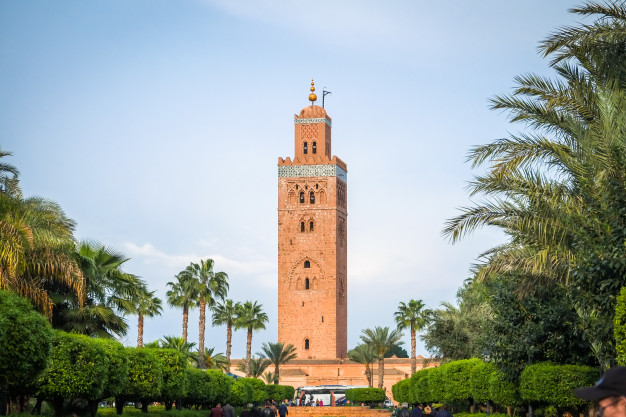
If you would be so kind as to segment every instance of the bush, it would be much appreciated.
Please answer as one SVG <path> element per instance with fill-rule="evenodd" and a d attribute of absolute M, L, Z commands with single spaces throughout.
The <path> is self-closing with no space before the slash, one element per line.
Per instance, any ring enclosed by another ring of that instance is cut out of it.
<path fill-rule="evenodd" d="M 497 371 L 489 378 L 489 398 L 496 404 L 506 407 L 514 407 L 522 404 L 521 398 L 519 393 L 517 384 L 507 380 L 502 372 Z"/>
<path fill-rule="evenodd" d="M 232 405 L 241 406 L 245 404 L 254 402 L 254 387 L 250 381 L 253 378 L 239 378 L 233 383 L 231 391 L 231 401 Z"/>
<path fill-rule="evenodd" d="M 66 333 L 57 330 L 53 340 L 53 349 L 48 367 L 38 380 L 39 396 L 53 401 L 56 415 L 62 415 L 64 411 L 64 401 L 79 398 L 93 400 L 101 398 L 107 383 L 108 367 L 106 362 L 107 355 L 103 345 L 86 336 Z"/>
<path fill-rule="evenodd" d="M 347 390 L 345 395 L 346 399 L 354 403 L 363 403 L 372 404 L 377 402 L 381 402 L 385 400 L 385 393 L 383 389 L 377 388 L 355 388 Z"/>
<path fill-rule="evenodd" d="M 128 360 L 124 346 L 120 343 L 111 339 L 92 339 L 93 342 L 101 345 L 105 351 L 106 355 L 106 359 L 107 373 L 106 382 L 101 399 L 112 397 L 116 396 L 123 392 L 127 380 L 129 367 Z"/>
<path fill-rule="evenodd" d="M 409 398 L 412 403 L 429 403 L 434 401 L 434 399 L 430 389 L 428 375 L 437 368 L 427 368 L 419 371 L 412 375 L 410 379 L 411 381 L 409 389 Z"/>
<path fill-rule="evenodd" d="M 132 399 L 133 401 L 142 403 L 142 410 L 147 413 L 147 402 L 152 399 L 158 398 L 161 393 L 163 381 L 163 374 L 161 362 L 155 353 L 155 349 L 126 347 L 126 351 L 129 362 L 129 371 L 127 381 L 123 395 L 124 398 L 116 398 L 117 405 L 123 405 L 125 399 Z"/>
<path fill-rule="evenodd" d="M 280 402 L 286 399 L 293 399 L 295 391 L 293 387 L 282 385 L 272 384 L 266 386 L 266 392 L 267 394 L 265 400 L 268 400 Z"/>
<path fill-rule="evenodd" d="M 558 407 L 580 406 L 586 402 L 579 399 L 574 395 L 574 389 L 583 386 L 593 385 L 600 373 L 597 369 L 585 366 L 571 365 L 556 365 L 546 362 L 527 366 L 521 375 L 520 384 L 520 392 L 522 399 L 533 402 L 541 403 Z"/>
<path fill-rule="evenodd" d="M 496 366 L 492 363 L 481 362 L 472 368 L 470 376 L 470 383 L 471 395 L 474 400 L 478 402 L 486 402 L 492 399 L 490 395 L 490 379 L 497 371 Z"/>
<path fill-rule="evenodd" d="M 208 377 L 210 393 L 209 399 L 209 403 L 213 405 L 218 403 L 225 404 L 231 400 L 231 390 L 234 382 L 233 378 L 226 375 L 220 371 L 212 369 L 210 369 L 206 371 Z"/>
<path fill-rule="evenodd" d="M 7 387 L 9 394 L 30 394 L 39 375 L 47 366 L 51 350 L 54 333 L 47 319 L 33 309 L 29 302 L 16 294 L 5 291 L 0 291 L 0 391 L 3 386 Z M 0 404 L 0 411 L 6 410 L 6 404 Z"/>
<path fill-rule="evenodd" d="M 430 402 L 445 402 L 445 393 L 444 370 L 444 366 L 432 368 L 432 370 L 428 373 L 427 378 L 428 390 L 431 397 Z"/>
<path fill-rule="evenodd" d="M 157 348 L 159 349 L 151 349 L 159 360 L 162 370 L 162 385 L 160 395 L 158 396 L 159 400 L 165 403 L 166 410 L 171 410 L 173 402 L 182 398 L 186 392 L 186 378 L 187 360 L 184 354 L 178 351 L 171 349 Z"/>
<path fill-rule="evenodd" d="M 447 402 L 464 401 L 472 398 L 471 373 L 474 367 L 483 363 L 480 359 L 475 358 L 473 359 L 459 360 L 447 363 L 440 368 L 443 381 L 444 392 L 442 398 L 437 398 L 437 400 L 442 400 Z"/>
<path fill-rule="evenodd" d="M 188 390 L 183 399 L 184 406 L 193 406 L 196 408 L 209 405 L 208 399 L 211 397 L 211 389 L 210 378 L 206 371 L 194 368 L 187 368 L 185 372 Z"/>
<path fill-rule="evenodd" d="M 402 380 L 398 382 L 392 386 L 392 394 L 395 401 L 400 403 L 405 402 L 414 404 L 410 397 L 410 388 L 412 379 L 408 379 Z"/>

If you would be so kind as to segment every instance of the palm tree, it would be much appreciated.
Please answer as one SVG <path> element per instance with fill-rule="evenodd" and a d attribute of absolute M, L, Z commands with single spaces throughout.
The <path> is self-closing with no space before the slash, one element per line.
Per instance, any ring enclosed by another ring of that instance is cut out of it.
<path fill-rule="evenodd" d="M 378 359 L 378 388 L 383 389 L 384 369 L 384 358 L 387 352 L 394 346 L 404 344 L 401 340 L 403 334 L 397 329 L 390 331 L 389 327 L 381 327 L 377 326 L 373 329 L 365 329 L 362 331 L 361 340 L 372 348 L 376 358 Z"/>
<path fill-rule="evenodd" d="M 264 372 L 271 364 L 269 360 L 264 358 L 260 358 L 252 357 L 250 360 L 250 373 L 248 376 L 255 378 L 260 378 Z M 243 363 L 239 363 L 237 367 L 238 371 L 246 373 L 246 365 L 245 360 Z"/>
<path fill-rule="evenodd" d="M 182 338 L 186 343 L 188 339 L 188 325 L 189 309 L 198 302 L 199 293 L 197 283 L 186 269 L 175 276 L 177 280 L 176 282 L 168 282 L 167 285 L 171 288 L 166 293 L 168 304 L 174 307 L 178 307 L 183 309 L 183 331 Z"/>
<path fill-rule="evenodd" d="M 239 309 L 241 304 L 239 302 L 235 303 L 231 300 L 226 300 L 222 303 L 218 303 L 212 308 L 213 312 L 212 326 L 221 325 L 227 325 L 226 356 L 227 360 L 230 361 L 232 342 L 232 331 L 233 323 L 237 315 L 237 309 Z"/>
<path fill-rule="evenodd" d="M 274 383 L 279 384 L 280 375 L 279 370 L 279 366 L 287 363 L 297 358 L 296 348 L 291 344 L 285 345 L 281 342 L 275 343 L 270 342 L 262 344 L 262 353 L 256 353 L 262 357 L 267 358 L 274 367 Z"/>
<path fill-rule="evenodd" d="M 210 307 L 215 303 L 217 298 L 223 300 L 228 292 L 229 285 L 227 280 L 228 278 L 227 274 L 223 272 L 214 272 L 214 261 L 210 259 L 205 260 L 201 260 L 199 264 L 192 262 L 187 268 L 185 273 L 196 279 L 198 291 L 198 300 L 197 304 L 200 310 L 199 329 L 199 339 L 198 348 L 199 352 L 204 352 L 205 344 L 206 312 L 206 305 Z"/>
<path fill-rule="evenodd" d="M 21 191 L 19 187 L 19 170 L 14 166 L 8 163 L 0 162 L 0 193 L 5 193 L 13 197 L 21 197 Z M 0 148 L 0 158 L 13 155 L 11 152 L 2 151 Z"/>
<path fill-rule="evenodd" d="M 245 364 L 245 370 L 246 376 L 250 376 L 251 369 L 250 366 L 251 355 L 252 337 L 253 330 L 258 330 L 265 329 L 265 325 L 268 321 L 268 317 L 266 313 L 262 311 L 262 305 L 255 302 L 247 301 L 241 305 L 237 312 L 237 317 L 234 324 L 236 329 L 247 329 L 247 344 Z"/>
<path fill-rule="evenodd" d="M 199 367 L 209 369 L 217 369 L 223 372 L 228 372 L 230 368 L 230 363 L 222 353 L 214 353 L 215 348 L 205 348 L 204 354 L 202 355 L 197 351 L 197 362 Z"/>
<path fill-rule="evenodd" d="M 191 363 L 191 361 L 195 362 L 195 355 L 193 351 L 193 347 L 197 344 L 185 341 L 182 337 L 170 336 L 164 336 L 160 341 L 160 348 L 172 349 L 182 353 Z"/>
<path fill-rule="evenodd" d="M 161 314 L 162 309 L 161 304 L 162 303 L 160 299 L 154 296 L 155 291 L 149 292 L 144 288 L 140 290 L 132 298 L 133 306 L 130 314 L 138 314 L 138 332 L 137 347 L 143 347 L 144 317 L 153 317 Z"/>
<path fill-rule="evenodd" d="M 262 375 L 264 381 L 267 385 L 274 384 L 278 384 L 278 380 L 275 375 L 271 372 L 267 372 Z"/>
<path fill-rule="evenodd" d="M 416 372 L 416 333 L 422 329 L 427 325 L 430 312 L 429 310 L 424 310 L 424 303 L 420 300 L 410 300 L 408 303 L 400 302 L 398 309 L 394 314 L 398 329 L 403 330 L 409 327 L 411 334 L 411 375 Z"/>
<path fill-rule="evenodd" d="M 16 185 L 10 185 L 13 189 L 6 192 L 0 192 L 0 289 L 13 291 L 30 300 L 36 308 L 49 317 L 52 315 L 54 302 L 45 286 L 50 285 L 61 285 L 71 290 L 80 304 L 84 302 L 85 290 L 84 278 L 79 266 L 74 257 L 75 245 L 73 236 L 74 224 L 56 203 L 36 197 L 23 199 Z"/>
<path fill-rule="evenodd" d="M 353 349 L 348 352 L 349 359 L 355 362 L 365 365 L 365 373 L 368 384 L 371 388 L 373 385 L 373 373 L 370 365 L 373 364 L 376 358 L 375 354 L 371 346 L 366 344 L 362 344 L 357 346 Z"/>

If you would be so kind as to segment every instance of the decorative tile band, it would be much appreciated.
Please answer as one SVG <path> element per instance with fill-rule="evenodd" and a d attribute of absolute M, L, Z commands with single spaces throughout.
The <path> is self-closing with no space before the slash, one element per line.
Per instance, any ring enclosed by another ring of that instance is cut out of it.
<path fill-rule="evenodd" d="M 337 177 L 347 184 L 347 172 L 338 165 L 285 165 L 283 166 L 278 166 L 278 177 L 285 177 L 289 178 L 298 177 Z"/>
<path fill-rule="evenodd" d="M 306 118 L 304 119 L 294 119 L 294 123 L 297 124 L 308 124 L 325 122 L 329 127 L 332 127 L 332 122 L 325 118 Z"/>

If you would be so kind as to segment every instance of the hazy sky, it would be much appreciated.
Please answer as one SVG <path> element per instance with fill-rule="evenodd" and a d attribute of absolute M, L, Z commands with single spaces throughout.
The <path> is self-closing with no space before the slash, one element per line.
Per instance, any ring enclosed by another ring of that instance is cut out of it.
<path fill-rule="evenodd" d="M 164 301 L 167 282 L 191 262 L 210 257 L 230 278 L 229 297 L 237 301 L 259 300 L 270 318 L 267 330 L 254 333 L 253 352 L 277 337 L 277 157 L 293 156 L 294 115 L 307 105 L 310 79 L 330 91 L 325 107 L 333 122 L 333 152 L 348 164 L 348 348 L 357 345 L 362 328 L 393 325 L 398 302 L 421 298 L 432 309 L 444 301 L 452 301 L 480 252 L 500 242 L 501 236 L 487 229 L 453 246 L 440 235 L 444 222 L 470 203 L 465 186 L 474 173 L 465 161 L 469 148 L 504 136 L 518 128 L 508 124 L 505 114 L 488 110 L 488 98 L 511 91 L 514 76 L 530 72 L 549 74 L 548 63 L 537 54 L 538 43 L 558 27 L 578 21 L 567 9 L 580 3 L 539 0 L 509 1 L 407 1 L 151 0 L 54 1 L 6 0 L 0 2 L 0 148 L 15 154 L 6 160 L 19 168 L 25 196 L 38 195 L 58 202 L 77 223 L 77 238 L 96 240 L 131 257 L 124 270 L 142 276 Z M 144 341 L 181 334 L 182 311 L 165 306 L 162 317 L 146 320 Z M 208 328 L 206 344 L 224 353 L 226 329 Z M 245 356 L 245 331 L 234 332 L 233 357 Z M 198 342 L 198 310 L 190 314 L 190 341 Z M 130 330 L 123 343 L 136 345 L 136 317 L 130 317 Z M 405 348 L 410 351 L 410 337 L 405 334 Z M 420 344 L 418 354 L 428 355 Z"/>

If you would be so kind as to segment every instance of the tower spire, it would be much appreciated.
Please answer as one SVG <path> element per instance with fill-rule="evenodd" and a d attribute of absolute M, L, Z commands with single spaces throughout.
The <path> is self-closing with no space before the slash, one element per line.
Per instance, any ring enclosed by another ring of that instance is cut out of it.
<path fill-rule="evenodd" d="M 309 99 L 311 102 L 311 104 L 312 106 L 317 99 L 317 95 L 315 93 L 314 81 L 312 78 L 310 90 L 311 92 L 311 94 L 309 95 Z"/>

